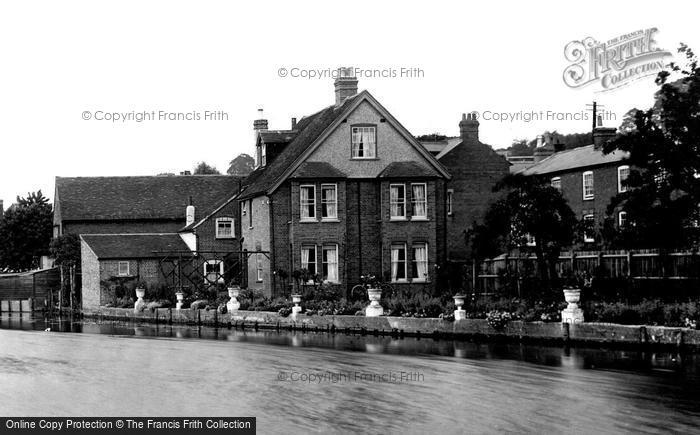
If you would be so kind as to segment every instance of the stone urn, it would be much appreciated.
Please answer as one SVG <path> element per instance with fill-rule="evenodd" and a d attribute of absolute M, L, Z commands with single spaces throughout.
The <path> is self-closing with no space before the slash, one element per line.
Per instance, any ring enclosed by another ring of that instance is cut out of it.
<path fill-rule="evenodd" d="M 180 310 L 182 308 L 184 299 L 184 292 L 179 291 L 175 294 L 177 299 L 176 308 L 178 310 Z"/>
<path fill-rule="evenodd" d="M 227 309 L 229 313 L 233 313 L 237 311 L 240 307 L 240 303 L 237 299 L 240 293 L 240 287 L 236 286 L 232 287 L 228 287 L 228 294 L 230 298 L 226 305 Z"/>
<path fill-rule="evenodd" d="M 146 304 L 144 300 L 145 292 L 145 288 L 138 287 L 135 289 L 136 297 L 137 295 L 137 300 L 134 305 L 134 312 L 141 312 L 145 309 L 146 305 Z"/>
<path fill-rule="evenodd" d="M 294 295 L 291 295 L 293 304 L 295 305 L 292 307 L 292 316 L 296 317 L 302 311 L 302 307 L 299 305 L 301 302 L 302 298 L 301 294 L 293 294 Z"/>
<path fill-rule="evenodd" d="M 379 302 L 381 298 L 381 289 L 377 288 L 368 288 L 368 296 L 370 301 L 370 305 L 366 308 L 365 312 L 366 317 L 375 317 L 383 315 L 383 308 Z"/>
<path fill-rule="evenodd" d="M 462 320 L 466 319 L 466 311 L 462 309 L 462 308 L 465 303 L 466 296 L 459 294 L 454 296 L 453 295 L 454 303 L 457 308 L 454 312 L 455 320 Z"/>
<path fill-rule="evenodd" d="M 562 312 L 562 323 L 566 323 L 575 324 L 584 322 L 584 312 L 579 308 L 578 304 L 580 300 L 581 289 L 567 288 L 563 290 L 565 301 L 569 304 Z"/>

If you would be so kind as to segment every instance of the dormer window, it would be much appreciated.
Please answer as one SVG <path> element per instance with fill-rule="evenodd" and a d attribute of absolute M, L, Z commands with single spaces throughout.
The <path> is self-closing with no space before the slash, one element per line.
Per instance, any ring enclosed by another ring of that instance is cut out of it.
<path fill-rule="evenodd" d="M 376 158 L 376 126 L 352 126 L 352 146 L 351 155 L 353 159 L 369 159 Z"/>

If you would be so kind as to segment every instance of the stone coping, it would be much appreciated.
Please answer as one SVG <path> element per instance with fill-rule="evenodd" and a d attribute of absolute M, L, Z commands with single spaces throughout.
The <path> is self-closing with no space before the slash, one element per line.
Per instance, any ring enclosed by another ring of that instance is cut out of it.
<path fill-rule="evenodd" d="M 214 310 L 202 310 L 162 308 L 135 313 L 133 309 L 101 307 L 97 309 L 82 309 L 85 317 L 108 320 L 217 326 L 223 326 L 303 330 L 329 332 L 358 332 L 368 334 L 447 337 L 484 337 L 498 339 L 528 340 L 609 344 L 686 346 L 700 349 L 700 330 L 693 330 L 689 328 L 601 323 L 579 323 L 575 324 L 515 321 L 508 322 L 502 330 L 496 330 L 484 319 L 467 319 L 456 321 L 449 321 L 436 318 L 393 317 L 389 316 L 371 317 L 342 315 L 310 316 L 305 315 L 282 317 L 277 312 L 251 311 L 238 311 L 232 314 L 221 314 Z"/>

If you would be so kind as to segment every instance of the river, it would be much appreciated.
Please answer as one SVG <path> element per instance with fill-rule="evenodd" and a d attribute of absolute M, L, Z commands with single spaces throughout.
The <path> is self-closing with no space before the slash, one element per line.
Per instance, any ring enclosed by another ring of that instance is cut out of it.
<path fill-rule="evenodd" d="M 256 416 L 259 433 L 335 432 L 400 433 L 490 433 L 497 432 L 538 433 L 697 433 L 700 428 L 700 357 L 696 355 L 506 344 L 494 344 L 411 338 L 402 339 L 267 331 L 241 331 L 209 328 L 62 321 L 0 315 L 0 416 Z"/>

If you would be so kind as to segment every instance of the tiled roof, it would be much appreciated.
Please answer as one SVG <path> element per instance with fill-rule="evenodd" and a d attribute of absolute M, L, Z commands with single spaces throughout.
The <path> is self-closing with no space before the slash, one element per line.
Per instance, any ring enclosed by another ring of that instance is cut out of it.
<path fill-rule="evenodd" d="M 245 189 L 240 198 L 247 198 L 264 193 L 273 186 L 276 181 L 295 161 L 344 111 L 361 93 L 355 96 L 348 98 L 339 106 L 330 106 L 312 115 L 302 118 L 297 124 L 298 133 L 295 137 L 270 164 L 264 167 L 258 168 L 245 179 Z"/>
<path fill-rule="evenodd" d="M 100 259 L 126 259 L 149 258 L 158 258 L 163 255 L 154 253 L 160 251 L 189 251 L 187 246 L 178 234 L 166 233 L 168 234 L 120 234 L 98 235 L 82 235 L 81 237 L 95 254 Z"/>
<path fill-rule="evenodd" d="M 204 212 L 213 205 L 229 198 L 238 191 L 239 177 L 224 175 L 191 175 L 187 176 L 140 176 L 118 177 L 78 177 L 72 178 L 56 177 L 56 190 L 60 208 L 60 215 L 63 220 L 127 219 L 184 219 L 186 206 L 192 196 L 196 219 L 204 218 Z"/>
<path fill-rule="evenodd" d="M 273 144 L 290 143 L 295 137 L 298 131 L 284 130 L 268 130 L 260 132 L 260 136 L 263 142 L 267 144 Z"/>
<path fill-rule="evenodd" d="M 431 168 L 428 168 L 412 161 L 406 161 L 402 162 L 393 162 L 386 167 L 378 176 L 380 178 L 397 178 L 420 177 L 439 177 L 438 173 Z"/>
<path fill-rule="evenodd" d="M 595 145 L 590 145 L 559 152 L 558 152 L 519 172 L 524 175 L 533 175 L 546 174 L 602 165 L 617 163 L 628 158 L 629 154 L 621 151 L 616 151 L 609 154 L 604 154 L 601 149 L 593 147 Z"/>
<path fill-rule="evenodd" d="M 346 174 L 339 170 L 329 163 L 325 162 L 304 162 L 295 170 L 291 177 L 292 178 L 345 178 Z"/>

